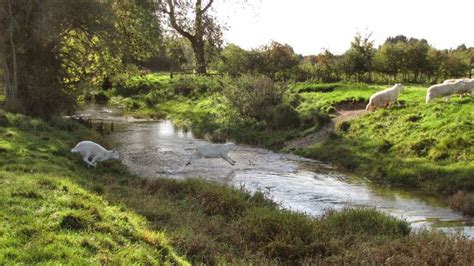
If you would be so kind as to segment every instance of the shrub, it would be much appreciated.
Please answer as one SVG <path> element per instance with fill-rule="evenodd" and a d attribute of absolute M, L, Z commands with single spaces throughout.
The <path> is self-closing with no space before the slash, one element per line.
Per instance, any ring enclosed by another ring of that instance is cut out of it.
<path fill-rule="evenodd" d="M 127 110 L 134 111 L 138 110 L 141 106 L 140 102 L 136 100 L 132 99 L 126 99 L 124 103 L 124 105 Z"/>
<path fill-rule="evenodd" d="M 142 75 L 132 76 L 128 74 L 124 74 L 118 76 L 115 80 L 114 84 L 115 92 L 116 94 L 124 97 L 128 97 L 141 94 L 145 94 L 153 89 L 157 89 L 162 87 L 161 80 L 157 79 L 155 75 Z"/>
<path fill-rule="evenodd" d="M 298 114 L 292 107 L 285 104 L 280 104 L 271 109 L 269 116 L 267 120 L 268 124 L 273 128 L 278 129 L 283 129 L 299 127 L 300 125 L 300 120 Z"/>
<path fill-rule="evenodd" d="M 354 209 L 346 209 L 341 212 L 330 211 L 325 214 L 324 221 L 335 231 L 334 233 L 342 235 L 358 234 L 379 235 L 395 235 L 404 236 L 409 234 L 411 229 L 409 223 L 379 212 L 372 208 L 359 208 Z"/>
<path fill-rule="evenodd" d="M 319 126 L 320 127 L 327 123 L 331 121 L 331 119 L 328 114 L 322 112 L 316 109 L 315 109 L 310 112 L 301 116 L 302 124 L 305 128 L 307 127 L 311 127 L 315 125 Z"/>
<path fill-rule="evenodd" d="M 170 89 L 175 95 L 192 96 L 198 95 L 210 92 L 217 92 L 222 90 L 223 83 L 218 79 L 214 79 L 210 77 L 198 76 L 179 76 L 175 78 L 170 82 Z"/>
<path fill-rule="evenodd" d="M 280 84 L 276 84 L 268 77 L 261 75 L 257 76 L 245 75 L 236 80 L 235 83 L 229 85 L 224 88 L 223 92 L 225 96 L 236 110 L 244 117 L 254 118 L 255 120 L 262 121 L 268 119 L 269 115 L 274 107 L 282 103 L 283 99 L 283 95 L 287 89 L 287 86 Z"/>
<path fill-rule="evenodd" d="M 463 191 L 458 191 L 458 192 L 454 194 L 451 198 L 450 203 L 451 208 L 452 208 L 461 212 L 466 215 L 474 215 L 474 193 L 467 193 Z"/>
<path fill-rule="evenodd" d="M 94 99 L 96 103 L 102 103 L 100 104 L 107 103 L 109 101 L 109 97 L 103 92 L 101 92 L 103 91 L 99 92 L 94 95 Z"/>

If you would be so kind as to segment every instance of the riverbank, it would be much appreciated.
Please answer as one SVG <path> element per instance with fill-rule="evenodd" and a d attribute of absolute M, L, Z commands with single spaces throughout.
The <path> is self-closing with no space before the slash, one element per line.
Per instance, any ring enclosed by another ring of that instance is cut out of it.
<path fill-rule="evenodd" d="M 388 261 L 401 262 L 453 263 L 470 264 L 474 241 L 433 232 L 409 233 L 408 223 L 384 215 L 372 209 L 362 209 L 331 212 L 317 219 L 283 210 L 259 193 L 253 195 L 210 182 L 192 179 L 181 181 L 166 179 L 143 179 L 130 175 L 119 162 L 102 163 L 97 169 L 86 168 L 80 158 L 70 153 L 70 148 L 78 141 L 86 138 L 105 141 L 72 121 L 54 120 L 48 123 L 19 115 L 6 114 L 1 117 L 0 133 L 3 137 L 1 143 L 2 209 L 1 262 L 12 263 L 74 261 L 88 263 L 148 263 L 153 264 L 171 262 L 185 263 L 183 257 L 192 262 L 217 263 L 222 262 L 275 264 L 279 262 L 306 263 L 382 263 Z"/>
<path fill-rule="evenodd" d="M 396 106 L 387 110 L 378 110 L 373 113 L 366 113 L 363 109 L 370 95 L 387 86 L 347 83 L 318 84 L 309 82 L 291 84 L 285 99 L 296 106 L 297 117 L 301 122 L 299 126 L 280 129 L 270 128 L 264 123 L 240 116 L 220 92 L 215 80 L 202 78 L 188 82 L 198 88 L 209 86 L 205 93 L 197 93 L 190 96 L 165 97 L 156 102 L 150 101 L 151 95 L 164 94 L 172 88 L 176 88 L 182 81 L 170 81 L 161 76 L 160 85 L 155 85 L 151 76 L 143 79 L 150 81 L 148 94 L 138 94 L 132 97 L 112 97 L 112 102 L 126 106 L 135 105 L 135 108 L 128 108 L 132 114 L 142 116 L 169 117 L 176 125 L 190 128 L 199 136 L 215 141 L 233 140 L 276 150 L 281 150 L 330 163 L 344 170 L 369 178 L 382 184 L 416 188 L 426 192 L 457 196 L 453 202 L 452 207 L 466 214 L 473 214 L 474 168 L 474 101 L 469 97 L 462 99 L 454 96 L 448 104 L 440 100 L 427 105 L 423 102 L 427 86 L 406 86 L 400 97 L 401 106 Z M 357 114 L 346 119 L 334 120 L 340 113 L 349 111 Z M 281 124 L 288 123 L 288 116 L 276 117 L 281 120 Z M 189 91 L 195 91 L 191 85 Z M 291 145 L 299 141 L 300 145 Z"/>

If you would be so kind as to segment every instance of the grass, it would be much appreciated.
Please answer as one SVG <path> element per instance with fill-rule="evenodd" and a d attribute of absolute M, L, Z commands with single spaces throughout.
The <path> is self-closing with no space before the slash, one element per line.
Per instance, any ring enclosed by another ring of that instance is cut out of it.
<path fill-rule="evenodd" d="M 0 162 L 0 216 L 0 264 L 54 263 L 93 264 L 182 264 L 191 263 L 221 264 L 225 263 L 248 264 L 329 263 L 359 261 L 383 261 L 390 258 L 395 262 L 414 263 L 425 257 L 429 262 L 435 254 L 443 253 L 442 262 L 472 264 L 471 253 L 474 243 L 461 237 L 449 237 L 436 233 L 411 233 L 407 222 L 384 215 L 373 209 L 350 209 L 340 212 L 329 212 L 323 217 L 315 218 L 281 209 L 261 193 L 253 194 L 197 179 L 180 181 L 160 178 L 145 179 L 130 175 L 118 161 L 105 163 L 94 169 L 87 168 L 76 154 L 70 154 L 70 148 L 81 139 L 94 139 L 104 143 L 97 135 L 73 122 L 59 119 L 46 122 L 23 116 L 1 113 L 0 118 L 1 151 Z M 413 249 L 412 253 L 402 253 L 392 245 Z M 366 255 L 368 249 L 374 251 Z"/>
<path fill-rule="evenodd" d="M 0 264 L 64 263 L 81 264 L 186 264 L 185 260 L 177 255 L 169 243 L 168 237 L 161 231 L 150 230 L 147 220 L 126 208 L 109 204 L 105 199 L 78 184 L 79 180 L 87 181 L 93 170 L 83 169 L 78 160 L 70 155 L 70 148 L 80 139 L 98 137 L 74 122 L 57 119 L 48 123 L 20 115 L 7 114 L 0 110 L 0 200 Z"/>
<path fill-rule="evenodd" d="M 393 108 L 389 110 L 379 110 L 345 123 L 345 130 L 340 130 L 330 140 L 296 152 L 305 156 L 335 163 L 348 169 L 385 183 L 415 187 L 419 187 L 429 191 L 452 193 L 458 190 L 474 191 L 474 179 L 472 175 L 474 167 L 474 105 L 471 99 L 452 99 L 448 104 L 440 101 L 426 106 L 423 101 L 425 92 L 425 88 L 417 86 L 408 86 L 400 97 L 403 106 Z"/>
<path fill-rule="evenodd" d="M 386 184 L 416 188 L 435 193 L 453 194 L 458 191 L 474 192 L 474 123 L 474 106 L 472 98 L 453 97 L 447 104 L 440 99 L 427 105 L 423 102 L 427 86 L 409 84 L 400 96 L 401 106 L 364 115 L 353 120 L 344 122 L 337 126 L 338 131 L 327 141 L 292 151 L 300 155 L 332 163 L 344 169 Z M 296 112 L 303 123 L 299 128 L 271 129 L 264 123 L 240 116 L 219 91 L 217 87 L 208 84 L 216 84 L 215 78 L 200 78 L 186 82 L 194 84 L 192 88 L 213 87 L 205 93 L 194 93 L 187 96 L 175 96 L 147 105 L 142 95 L 134 98 L 139 106 L 133 113 L 144 116 L 167 117 L 178 125 L 192 128 L 196 135 L 214 141 L 224 141 L 228 139 L 281 151 L 286 141 L 304 136 L 318 131 L 327 120 L 324 115 L 332 114 L 340 103 L 349 102 L 366 102 L 374 92 L 387 87 L 387 85 L 369 85 L 361 83 L 336 83 L 322 84 L 310 82 L 291 83 L 286 98 L 290 101 L 297 102 Z M 168 79 L 168 85 L 163 82 L 161 91 L 169 91 L 172 86 L 181 82 Z"/>

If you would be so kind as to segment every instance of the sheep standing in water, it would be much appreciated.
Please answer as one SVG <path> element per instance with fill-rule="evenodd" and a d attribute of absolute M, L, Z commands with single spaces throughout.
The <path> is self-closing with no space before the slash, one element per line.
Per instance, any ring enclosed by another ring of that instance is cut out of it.
<path fill-rule="evenodd" d="M 81 141 L 70 151 L 74 153 L 79 153 L 85 162 L 90 166 L 96 167 L 98 161 L 100 162 L 111 159 L 119 159 L 119 155 L 117 151 L 113 150 L 107 150 L 103 147 L 95 142 L 89 141 Z M 88 159 L 91 158 L 91 160 Z"/>
<path fill-rule="evenodd" d="M 228 143 L 224 144 L 209 144 L 198 147 L 196 149 L 192 156 L 190 158 L 186 165 L 187 166 L 191 164 L 193 160 L 203 158 L 221 158 L 228 162 L 229 164 L 233 165 L 237 162 L 233 160 L 228 156 L 229 151 L 236 149 L 236 145 L 233 143 Z"/>
<path fill-rule="evenodd" d="M 366 111 L 371 111 L 375 109 L 376 108 L 383 106 L 388 106 L 395 102 L 398 102 L 398 97 L 400 93 L 404 88 L 401 84 L 395 84 L 395 85 L 387 89 L 377 92 L 371 96 L 368 104 L 366 107 Z"/>

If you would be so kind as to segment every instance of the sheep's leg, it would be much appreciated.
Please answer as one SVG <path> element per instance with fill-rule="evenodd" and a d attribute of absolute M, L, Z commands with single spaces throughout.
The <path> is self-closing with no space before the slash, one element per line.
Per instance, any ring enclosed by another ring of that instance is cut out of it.
<path fill-rule="evenodd" d="M 98 158 L 99 160 L 98 156 L 94 156 L 91 162 L 92 166 L 95 167 L 96 167 L 97 163 Z"/>
<path fill-rule="evenodd" d="M 232 165 L 234 165 L 236 162 L 233 160 L 227 155 L 221 155 L 221 158 L 228 162 Z"/>
<path fill-rule="evenodd" d="M 86 163 L 89 167 L 94 166 L 88 159 L 89 156 L 85 157 L 83 157 L 83 161 L 86 162 Z"/>

